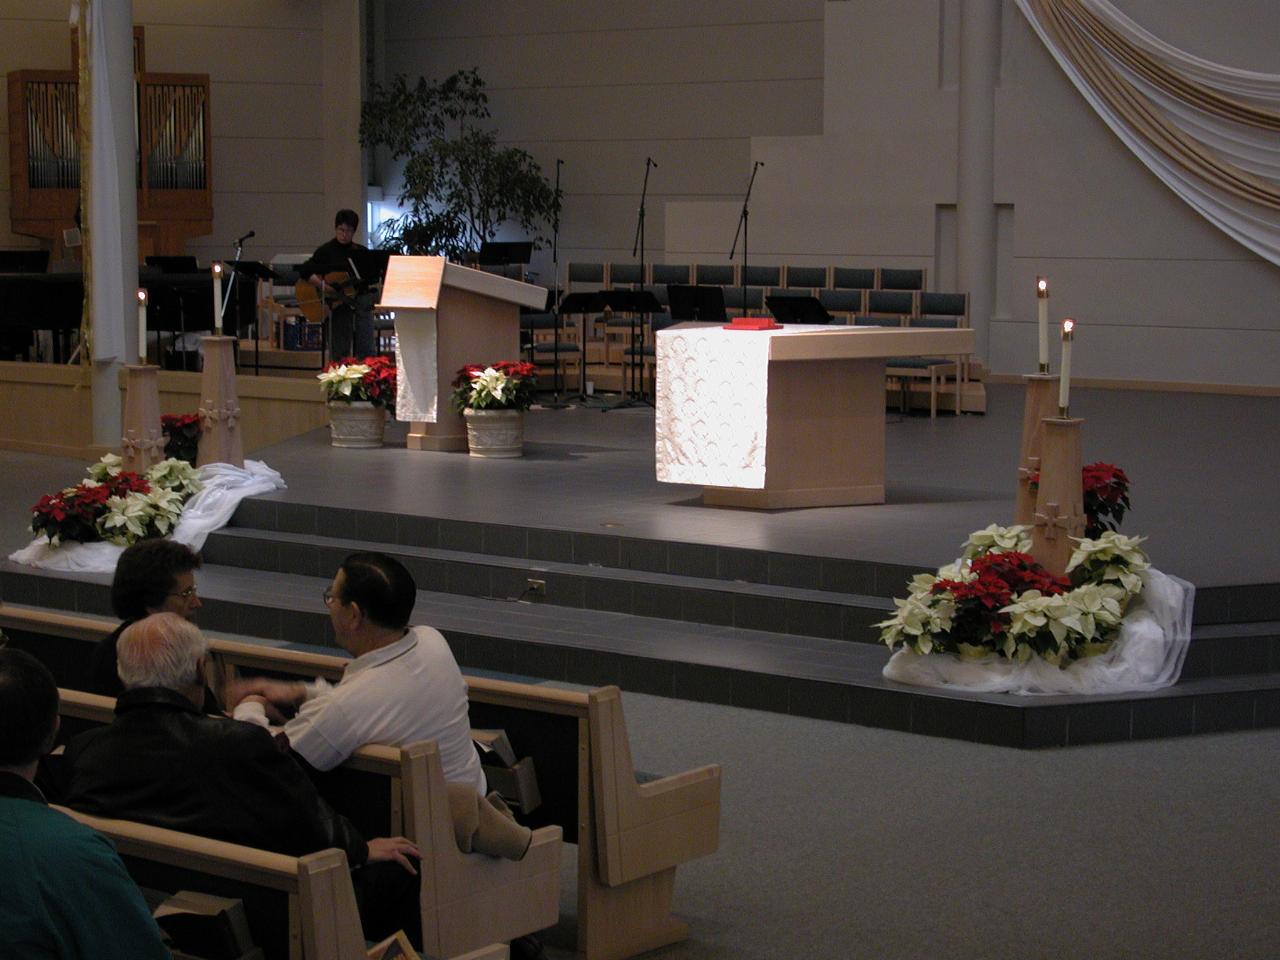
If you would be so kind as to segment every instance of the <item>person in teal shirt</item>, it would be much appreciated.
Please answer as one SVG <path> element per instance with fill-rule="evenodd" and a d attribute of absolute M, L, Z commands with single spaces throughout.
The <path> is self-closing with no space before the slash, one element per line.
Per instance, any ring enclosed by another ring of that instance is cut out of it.
<path fill-rule="evenodd" d="M 0 787 L 0 943 L 0 957 L 69 960 L 169 960 L 170 954 L 143 898 L 108 839 L 49 806 L 33 780 L 39 759 L 52 748 L 58 727 L 58 691 L 51 673 L 25 651 L 0 648 Z"/>

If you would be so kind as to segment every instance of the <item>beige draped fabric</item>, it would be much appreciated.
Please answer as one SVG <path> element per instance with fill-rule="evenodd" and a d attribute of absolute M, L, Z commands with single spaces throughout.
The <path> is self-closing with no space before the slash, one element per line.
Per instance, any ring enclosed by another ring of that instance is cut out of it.
<path fill-rule="evenodd" d="M 1080 92 L 1129 148 L 1176 193 L 1217 226 L 1268 260 L 1280 264 L 1280 75 L 1260 74 L 1209 63 L 1161 42 L 1104 0 L 1015 0 L 1029 22 Z"/>
<path fill-rule="evenodd" d="M 79 149 L 80 161 L 80 204 L 82 269 L 84 293 L 81 318 L 79 360 L 83 367 L 92 364 L 93 341 L 91 301 L 92 291 L 92 246 L 89 221 L 91 182 L 92 121 L 88 24 L 90 0 L 79 0 L 71 6 L 71 20 L 76 30 L 77 47 L 79 52 L 77 63 L 77 102 L 80 137 Z"/>

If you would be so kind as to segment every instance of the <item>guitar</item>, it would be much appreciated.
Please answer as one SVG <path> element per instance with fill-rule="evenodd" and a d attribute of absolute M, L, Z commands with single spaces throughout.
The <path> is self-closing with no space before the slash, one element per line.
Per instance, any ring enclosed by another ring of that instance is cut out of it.
<path fill-rule="evenodd" d="M 295 294 L 299 308 L 308 323 L 321 323 L 325 315 L 325 304 L 354 306 L 359 284 L 346 271 L 336 271 L 324 275 L 323 279 L 328 289 L 322 291 L 305 278 L 300 278 L 295 285 Z"/>

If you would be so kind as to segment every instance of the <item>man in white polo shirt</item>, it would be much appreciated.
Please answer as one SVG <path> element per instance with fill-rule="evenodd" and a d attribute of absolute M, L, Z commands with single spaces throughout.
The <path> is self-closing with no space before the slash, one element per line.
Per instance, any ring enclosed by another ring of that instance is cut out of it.
<path fill-rule="evenodd" d="M 228 693 L 227 703 L 238 703 L 235 718 L 265 724 L 268 719 L 282 719 L 275 709 L 298 708 L 282 727 L 292 749 L 312 766 L 325 772 L 339 765 L 357 748 L 368 743 L 405 744 L 425 739 L 437 741 L 445 778 L 449 783 L 470 785 L 482 797 L 487 785 L 470 733 L 466 684 L 443 635 L 429 626 L 407 626 L 416 598 L 416 586 L 409 572 L 395 559 L 379 553 L 359 553 L 346 557 L 324 596 L 338 644 L 355 657 L 335 687 L 320 679 L 312 683 L 290 683 L 257 679 L 238 682 Z"/>

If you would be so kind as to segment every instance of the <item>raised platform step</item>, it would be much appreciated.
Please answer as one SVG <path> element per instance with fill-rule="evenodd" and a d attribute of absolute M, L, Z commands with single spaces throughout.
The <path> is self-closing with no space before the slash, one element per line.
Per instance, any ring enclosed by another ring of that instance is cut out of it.
<path fill-rule="evenodd" d="M 463 668 L 589 685 L 614 683 L 626 690 L 1024 748 L 1043 747 L 1280 726 L 1280 623 L 1196 631 L 1183 680 L 1175 687 L 1149 694 L 1096 698 L 981 695 L 904 686 L 885 680 L 880 673 L 888 653 L 875 645 L 596 611 L 421 591 L 414 619 L 442 629 Z M 319 597 L 330 578 L 277 573 L 209 564 L 201 570 L 202 626 L 211 632 L 257 637 L 271 643 L 332 647 L 333 637 Z M 109 616 L 108 577 L 52 575 L 6 564 L 0 574 L 4 601 Z"/>
<path fill-rule="evenodd" d="M 354 551 L 373 549 L 393 555 L 405 565 L 420 586 L 448 594 L 504 600 L 530 600 L 549 605 L 841 640 L 879 643 L 874 624 L 890 615 L 894 605 L 886 598 L 701 576 L 505 556 L 454 549 L 361 541 L 335 537 L 236 527 L 221 529 L 208 538 L 202 552 L 206 563 L 323 577 L 337 569 L 343 558 Z"/>

